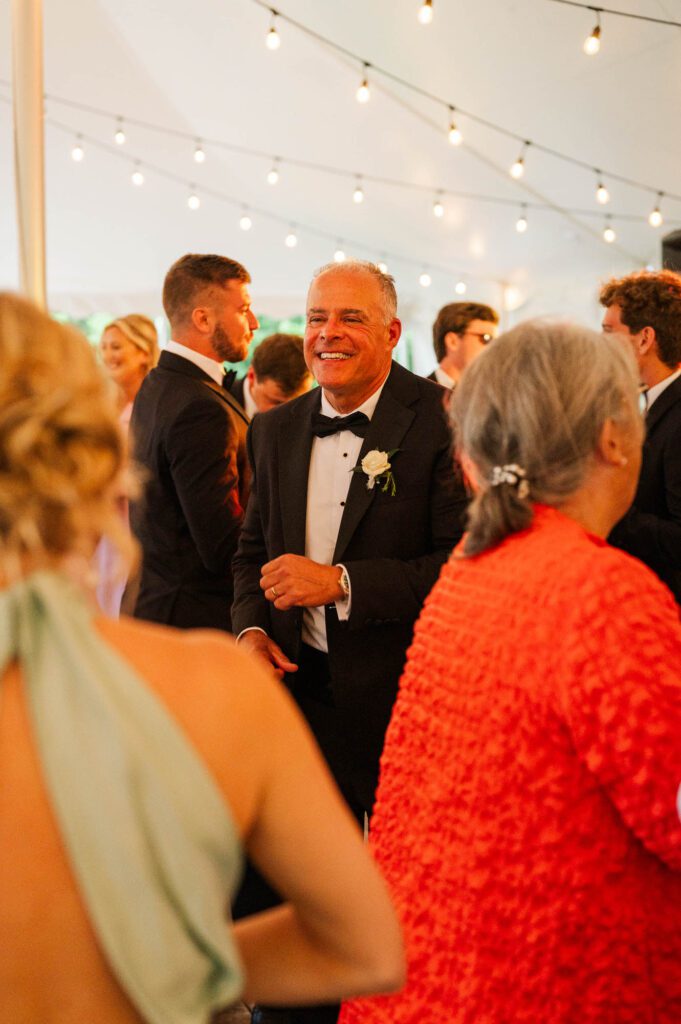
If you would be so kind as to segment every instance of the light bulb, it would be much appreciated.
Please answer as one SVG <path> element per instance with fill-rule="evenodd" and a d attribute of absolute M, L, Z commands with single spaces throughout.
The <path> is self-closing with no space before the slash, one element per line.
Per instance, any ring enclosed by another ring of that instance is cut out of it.
<path fill-rule="evenodd" d="M 361 204 L 364 200 L 364 193 L 362 187 L 358 184 L 355 189 L 353 193 L 353 200 L 355 204 Z"/>
<path fill-rule="evenodd" d="M 430 274 L 426 272 L 422 272 L 419 277 L 419 282 L 422 287 L 426 288 L 431 285 L 432 281 Z"/>
<path fill-rule="evenodd" d="M 245 231 L 249 231 L 252 226 L 252 219 L 248 214 L 244 213 L 241 217 L 239 223 L 241 230 Z"/>
<path fill-rule="evenodd" d="M 467 288 L 466 284 L 463 280 L 459 280 L 455 286 L 455 293 L 458 295 L 462 295 L 466 293 Z"/>
<path fill-rule="evenodd" d="M 602 205 L 607 204 L 610 200 L 610 194 L 608 190 L 603 183 L 599 182 L 596 191 L 596 197 L 598 202 Z"/>
<path fill-rule="evenodd" d="M 616 233 L 614 229 L 611 225 L 607 225 L 603 232 L 603 237 L 606 243 L 613 243 L 616 239 Z"/>
<path fill-rule="evenodd" d="M 338 247 L 334 253 L 334 261 L 337 263 L 343 263 L 346 259 L 346 255 L 342 248 Z"/>
<path fill-rule="evenodd" d="M 377 264 L 378 268 L 379 269 L 381 273 L 386 274 L 388 273 L 388 268 L 387 264 L 383 261 L 379 261 Z"/>
<path fill-rule="evenodd" d="M 523 157 L 519 157 L 511 166 L 509 170 L 511 177 L 517 180 L 523 176 L 525 168 L 524 161 Z"/>
<path fill-rule="evenodd" d="M 359 103 L 365 104 L 370 101 L 371 94 L 368 79 L 365 75 L 356 93 L 356 98 Z"/>
<path fill-rule="evenodd" d="M 133 172 L 131 176 L 131 180 L 134 185 L 139 187 L 144 184 L 144 176 L 140 168 L 138 166 Z"/>
<path fill-rule="evenodd" d="M 267 183 L 272 186 L 277 184 L 279 180 L 279 172 L 277 166 L 274 164 L 267 174 Z"/>
<path fill-rule="evenodd" d="M 84 149 L 79 140 L 73 147 L 71 151 L 71 156 L 74 162 L 81 162 L 84 158 Z"/>
<path fill-rule="evenodd" d="M 123 145 L 126 140 L 126 136 L 121 124 L 120 121 L 118 127 L 114 135 L 114 139 L 117 145 Z"/>
<path fill-rule="evenodd" d="M 649 215 L 648 219 L 649 225 L 655 228 L 662 226 L 663 221 L 663 217 L 659 208 L 659 206 L 656 206 Z"/>
<path fill-rule="evenodd" d="M 285 245 L 289 248 L 295 248 L 298 243 L 298 238 L 295 232 L 291 230 L 287 235 L 285 239 Z"/>
<path fill-rule="evenodd" d="M 194 153 L 194 161 L 199 164 L 204 163 L 206 158 L 205 152 L 202 147 L 200 143 L 197 143 Z"/>
<path fill-rule="evenodd" d="M 528 227 L 528 222 L 526 216 L 522 213 L 517 220 L 515 227 L 517 232 L 522 234 L 526 232 Z"/>
<path fill-rule="evenodd" d="M 436 200 L 433 204 L 433 213 L 435 217 L 439 219 L 444 217 L 444 212 L 445 212 L 443 204 L 440 200 Z"/>
<path fill-rule="evenodd" d="M 418 19 L 420 23 L 426 25 L 432 23 L 433 13 L 432 0 L 424 0 L 424 1 L 418 13 Z"/>
<path fill-rule="evenodd" d="M 194 211 L 199 209 L 201 202 L 199 197 L 196 193 L 192 192 L 189 196 L 187 200 L 187 204 L 189 209 Z"/>
<path fill-rule="evenodd" d="M 601 43 L 600 42 L 601 30 L 600 25 L 596 25 L 589 36 L 585 40 L 583 44 L 583 51 L 585 54 L 590 56 L 595 55 L 599 52 Z"/>
<path fill-rule="evenodd" d="M 462 133 L 458 128 L 453 120 L 451 120 L 448 132 L 448 139 L 450 143 L 455 146 L 460 145 L 463 139 Z"/>
<path fill-rule="evenodd" d="M 274 24 L 272 24 L 267 34 L 265 42 L 267 48 L 271 51 L 278 50 L 281 44 L 281 39 Z"/>

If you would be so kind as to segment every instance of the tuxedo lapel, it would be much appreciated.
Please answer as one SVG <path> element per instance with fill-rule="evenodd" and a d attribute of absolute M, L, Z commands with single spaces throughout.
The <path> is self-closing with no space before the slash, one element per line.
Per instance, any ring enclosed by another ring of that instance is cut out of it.
<path fill-rule="evenodd" d="M 243 407 L 237 401 L 230 392 L 226 391 L 223 387 L 211 380 L 207 380 L 205 383 L 230 409 L 238 417 L 248 426 L 250 420 Z"/>
<path fill-rule="evenodd" d="M 652 405 L 646 415 L 646 433 L 650 434 L 657 424 L 664 416 L 668 410 L 681 400 L 681 378 L 678 378 L 664 390 Z"/>
<path fill-rule="evenodd" d="M 361 448 L 358 463 L 369 451 L 376 450 L 388 452 L 398 448 L 414 420 L 415 412 L 405 404 L 399 383 L 399 373 L 401 368 L 395 366 L 384 388 L 371 421 L 370 426 Z M 377 492 L 377 485 L 371 490 L 367 488 L 367 476 L 363 473 L 353 473 L 333 557 L 334 564 L 341 559 L 349 542 L 362 519 L 367 512 Z M 399 461 L 399 455 L 396 455 L 396 468 Z"/>
<path fill-rule="evenodd" d="M 311 419 L 319 409 L 322 395 L 318 388 L 310 396 L 293 404 L 290 409 L 291 413 L 281 424 L 277 441 L 277 451 L 281 507 L 286 510 L 282 523 L 285 549 L 287 553 L 304 555 L 308 481 L 312 439 Z"/>

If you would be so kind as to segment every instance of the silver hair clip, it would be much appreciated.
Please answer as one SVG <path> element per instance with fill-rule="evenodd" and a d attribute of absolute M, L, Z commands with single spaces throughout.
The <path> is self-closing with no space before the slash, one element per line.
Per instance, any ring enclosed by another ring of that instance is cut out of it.
<path fill-rule="evenodd" d="M 491 473 L 490 480 L 491 487 L 495 487 L 505 483 L 517 489 L 518 498 L 523 499 L 529 495 L 529 484 L 526 478 L 526 474 L 524 469 L 516 464 L 508 464 L 501 466 L 494 466 Z"/>

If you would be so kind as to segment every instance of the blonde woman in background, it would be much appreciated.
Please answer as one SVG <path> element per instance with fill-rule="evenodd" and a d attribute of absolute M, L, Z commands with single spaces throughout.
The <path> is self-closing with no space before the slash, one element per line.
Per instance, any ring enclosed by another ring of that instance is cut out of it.
<path fill-rule="evenodd" d="M 96 1020 L 114 1024 L 207 1024 L 212 1012 L 242 997 L 272 1004 L 329 1001 L 351 993 L 391 989 L 401 983 L 403 966 L 399 930 L 382 882 L 294 704 L 269 672 L 217 631 L 183 632 L 141 621 L 108 619 L 94 613 L 79 584 L 100 534 L 131 548 L 115 504 L 125 454 L 117 416 L 86 340 L 16 297 L 0 296 L 0 826 L 0 1020 L 20 1024 L 76 1024 Z M 231 926 L 227 909 L 241 870 L 241 845 L 288 902 L 277 909 Z"/>
<path fill-rule="evenodd" d="M 120 425 L 126 439 L 134 400 L 145 376 L 157 364 L 159 356 L 158 336 L 154 323 L 146 316 L 139 314 L 131 314 L 114 320 L 104 328 L 99 346 L 102 361 L 110 379 L 115 386 Z M 126 583 L 125 575 L 122 571 L 119 551 L 107 539 L 103 539 L 95 553 L 96 591 L 97 601 L 104 612 L 115 617 L 119 614 Z M 128 508 L 125 499 L 120 500 L 121 513 L 127 527 L 128 521 Z M 134 601 L 133 591 L 129 588 L 130 600 Z"/>

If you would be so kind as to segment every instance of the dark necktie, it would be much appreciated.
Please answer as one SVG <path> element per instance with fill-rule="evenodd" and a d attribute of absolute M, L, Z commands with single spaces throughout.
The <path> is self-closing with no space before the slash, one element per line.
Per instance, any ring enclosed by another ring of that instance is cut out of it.
<path fill-rule="evenodd" d="M 359 437 L 364 438 L 369 428 L 370 420 L 364 413 L 354 412 L 348 416 L 342 417 L 327 417 L 320 413 L 315 414 L 312 419 L 312 433 L 318 437 L 327 437 L 344 430 L 349 430 Z"/>

